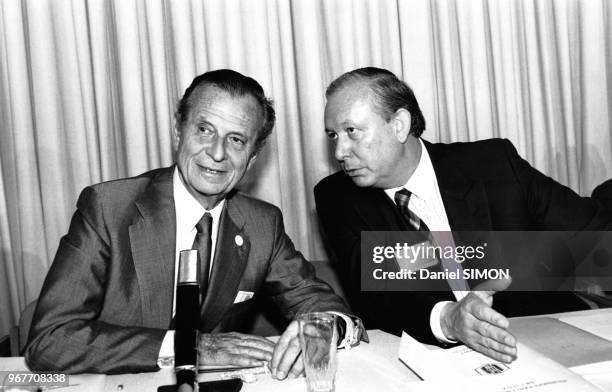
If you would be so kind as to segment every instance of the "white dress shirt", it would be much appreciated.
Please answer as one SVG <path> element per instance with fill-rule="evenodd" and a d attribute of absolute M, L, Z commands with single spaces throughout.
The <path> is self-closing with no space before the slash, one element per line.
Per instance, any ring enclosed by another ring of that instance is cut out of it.
<path fill-rule="evenodd" d="M 196 225 L 205 213 L 210 213 L 213 219 L 211 236 L 212 244 L 209 274 L 212 268 L 218 235 L 220 219 L 225 203 L 225 199 L 221 200 L 212 210 L 206 210 L 189 192 L 185 186 L 176 167 L 173 178 L 174 200 L 176 215 L 176 232 L 174 288 L 173 313 L 175 309 L 176 284 L 178 277 L 179 255 L 181 250 L 191 249 L 197 233 Z"/>
<path fill-rule="evenodd" d="M 196 225 L 204 214 L 207 212 L 211 214 L 213 219 L 211 236 L 212 244 L 209 274 L 212 268 L 218 235 L 220 218 L 225 204 L 225 199 L 218 203 L 213 209 L 209 211 L 204 208 L 187 189 L 184 184 L 177 167 L 174 172 L 173 177 L 173 187 L 174 203 L 176 215 L 176 236 L 175 255 L 173 307 L 173 315 L 174 315 L 176 304 L 176 293 L 179 265 L 179 255 L 181 250 L 191 249 L 197 232 Z M 166 333 L 160 349 L 159 358 L 166 358 L 174 356 L 174 331 L 170 330 Z"/>
<path fill-rule="evenodd" d="M 421 139 L 419 139 L 421 146 L 421 157 L 415 170 L 404 186 L 384 190 L 395 204 L 395 193 L 404 188 L 412 193 L 409 202 L 408 208 L 420 218 L 428 227 L 433 232 L 450 232 L 451 230 L 448 219 L 442 199 L 432 162 L 425 146 Z M 430 317 L 430 326 L 435 337 L 442 342 L 453 343 L 444 334 L 441 327 L 441 313 L 443 306 L 451 301 L 442 301 L 434 305 Z M 468 291 L 458 290 L 452 290 L 457 302 L 467 295 Z"/>

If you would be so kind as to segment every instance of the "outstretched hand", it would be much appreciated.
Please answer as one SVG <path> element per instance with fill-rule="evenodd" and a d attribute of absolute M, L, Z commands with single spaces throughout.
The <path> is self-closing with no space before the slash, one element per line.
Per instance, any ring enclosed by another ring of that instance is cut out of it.
<path fill-rule="evenodd" d="M 505 280 L 487 281 L 477 286 L 465 297 L 457 302 L 447 304 L 442 311 L 441 318 L 441 324 L 443 332 L 449 339 L 458 340 L 477 351 L 501 362 L 510 363 L 517 358 L 516 339 L 507 329 L 509 325 L 508 319 L 499 313 L 492 309 L 493 296 L 496 292 L 505 290 L 511 284 L 511 279 Z"/>

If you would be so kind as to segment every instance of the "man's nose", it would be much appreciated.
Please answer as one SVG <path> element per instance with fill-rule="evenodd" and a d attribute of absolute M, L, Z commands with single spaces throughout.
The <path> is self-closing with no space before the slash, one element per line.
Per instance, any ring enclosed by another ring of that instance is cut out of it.
<path fill-rule="evenodd" d="M 349 155 L 351 150 L 350 140 L 342 135 L 338 135 L 338 137 L 335 142 L 335 146 L 334 153 L 335 157 L 338 161 L 342 161 L 346 159 Z"/>
<path fill-rule="evenodd" d="M 220 137 L 215 137 L 214 141 L 208 146 L 207 153 L 213 160 L 218 162 L 223 161 L 226 157 L 225 144 L 225 140 Z"/>

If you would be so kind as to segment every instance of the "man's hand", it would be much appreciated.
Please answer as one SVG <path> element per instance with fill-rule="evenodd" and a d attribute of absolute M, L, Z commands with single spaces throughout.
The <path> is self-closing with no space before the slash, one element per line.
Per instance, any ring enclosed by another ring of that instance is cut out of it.
<path fill-rule="evenodd" d="M 218 365 L 253 366 L 261 366 L 272 359 L 272 354 L 274 350 L 274 343 L 263 337 L 232 332 L 230 333 L 208 334 L 201 334 L 200 337 L 198 347 L 200 365 Z"/>
<path fill-rule="evenodd" d="M 299 329 L 297 320 L 293 320 L 289 325 L 276 344 L 270 365 L 271 370 L 273 377 L 280 380 L 284 379 L 289 375 L 290 378 L 296 378 L 302 374 L 304 370 L 303 361 L 301 357 L 301 349 L 299 341 Z"/>
<path fill-rule="evenodd" d="M 517 358 L 516 338 L 507 331 L 509 324 L 508 319 L 499 313 L 492 309 L 493 297 L 494 292 L 506 290 L 512 280 L 486 281 L 479 285 L 459 302 L 447 304 L 441 312 L 441 324 L 443 332 L 449 339 L 458 340 L 475 350 L 501 362 L 510 363 Z"/>

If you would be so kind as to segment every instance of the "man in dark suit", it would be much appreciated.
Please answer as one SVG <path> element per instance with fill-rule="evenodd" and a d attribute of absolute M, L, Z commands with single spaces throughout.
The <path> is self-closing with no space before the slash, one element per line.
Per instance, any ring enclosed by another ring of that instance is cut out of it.
<path fill-rule="evenodd" d="M 82 192 L 68 234 L 62 238 L 57 254 L 43 286 L 35 313 L 25 354 L 28 365 L 33 369 L 104 373 L 155 371 L 173 356 L 172 322 L 179 250 L 189 249 L 203 232 L 209 245 L 211 266 L 202 268 L 208 289 L 201 309 L 199 350 L 200 364 L 257 366 L 269 361 L 272 372 L 279 379 L 300 374 L 303 370 L 295 320 L 291 323 L 276 345 L 265 338 L 238 333 L 245 325 L 256 298 L 261 295 L 271 298 L 290 321 L 299 313 L 314 311 L 335 311 L 346 322 L 348 345 L 356 335 L 345 303 L 324 283 L 316 278 L 312 267 L 295 248 L 284 230 L 281 212 L 275 206 L 239 193 L 235 189 L 272 130 L 275 117 L 272 105 L 256 81 L 231 70 L 210 71 L 195 78 L 179 103 L 174 134 L 177 153 L 177 166 L 150 171 L 139 176 L 89 186 Z"/>
<path fill-rule="evenodd" d="M 470 143 L 433 144 L 420 139 L 426 123 L 411 89 L 388 70 L 374 68 L 363 68 L 346 73 L 331 83 L 326 92 L 325 127 L 342 171 L 325 178 L 314 188 L 317 210 L 330 246 L 337 260 L 339 273 L 352 308 L 370 328 L 379 328 L 398 335 L 404 330 L 426 343 L 449 343 L 460 341 L 497 360 L 511 362 L 516 356 L 516 339 L 507 330 L 509 323 L 505 316 L 585 308 L 585 304 L 571 293 L 498 293 L 493 307 L 493 294 L 508 287 L 509 281 L 489 281 L 478 287 L 453 287 L 448 284 L 430 291 L 385 292 L 361 290 L 361 232 L 420 230 L 435 232 L 487 230 L 597 230 L 610 223 L 609 217 L 603 217 L 597 203 L 581 197 L 533 168 L 519 156 L 508 140 L 489 140 Z"/>
<path fill-rule="evenodd" d="M 612 178 L 603 182 L 596 187 L 592 192 L 591 197 L 609 208 L 612 208 Z"/>

